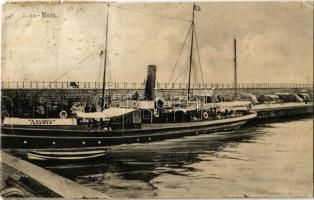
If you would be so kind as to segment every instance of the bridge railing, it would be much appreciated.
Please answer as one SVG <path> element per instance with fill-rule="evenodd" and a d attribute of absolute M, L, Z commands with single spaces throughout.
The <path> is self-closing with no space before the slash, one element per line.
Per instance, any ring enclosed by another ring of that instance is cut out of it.
<path fill-rule="evenodd" d="M 20 81 L 16 82 L 10 81 L 1 81 L 1 89 L 102 89 L 102 82 L 56 82 L 34 81 Z M 236 88 L 243 89 L 259 89 L 280 88 L 278 89 L 287 88 L 312 89 L 314 84 L 296 83 L 239 83 Z M 107 82 L 105 85 L 107 89 L 145 89 L 145 82 L 140 83 L 138 82 L 129 83 L 127 82 Z M 219 89 L 233 89 L 235 84 L 229 83 L 201 83 L 197 84 L 193 83 L 195 84 L 191 84 L 191 88 L 198 89 L 210 89 L 214 88 Z M 189 84 L 185 83 L 157 83 L 156 88 L 159 89 L 187 89 Z"/>

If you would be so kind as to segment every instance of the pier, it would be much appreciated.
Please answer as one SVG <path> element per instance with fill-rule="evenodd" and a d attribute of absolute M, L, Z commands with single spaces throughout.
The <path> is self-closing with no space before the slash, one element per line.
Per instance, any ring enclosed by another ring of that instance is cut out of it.
<path fill-rule="evenodd" d="M 300 115 L 313 114 L 313 103 L 311 102 L 306 104 L 301 102 L 302 103 L 294 103 L 274 104 L 264 104 L 254 105 L 253 108 L 254 111 L 257 112 L 257 120 L 260 119 L 266 119 L 283 117 L 296 116 Z"/>
<path fill-rule="evenodd" d="M 6 82 L 2 81 L 1 86 L 2 96 L 9 97 L 13 102 L 15 109 L 22 109 L 23 105 L 25 101 L 34 102 L 65 102 L 66 99 L 70 99 L 80 102 L 93 101 L 95 96 L 100 95 L 102 91 L 102 82 L 29 82 L 24 81 L 18 82 Z M 295 93 L 304 92 L 309 94 L 313 98 L 313 84 L 289 83 L 237 83 L 237 89 L 238 97 L 244 94 L 262 95 L 280 93 Z M 252 108 L 258 113 L 257 119 L 261 119 L 279 117 L 292 116 L 302 114 L 313 113 L 313 104 L 297 103 L 288 103 L 278 104 L 266 104 L 256 105 Z M 143 96 L 145 91 L 145 82 L 139 83 L 106 82 L 106 94 L 119 96 L 120 95 L 125 96 L 133 93 L 136 91 L 138 94 Z M 156 83 L 155 94 L 165 96 L 166 98 L 172 95 L 185 96 L 188 87 L 187 83 Z M 214 90 L 214 94 L 218 94 L 228 97 L 233 97 L 235 84 L 207 83 L 201 84 L 192 84 L 191 88 L 195 91 Z"/>
<path fill-rule="evenodd" d="M 72 199 L 81 199 L 85 198 L 92 199 L 90 198 L 96 199 L 100 198 L 102 199 L 109 198 L 106 194 L 99 192 L 81 185 L 77 183 L 66 178 L 60 176 L 38 166 L 16 157 L 9 154 L 1 150 L 1 160 L 2 170 L 5 170 L 6 173 L 2 173 L 2 181 L 17 188 L 24 193 L 25 197 L 51 197 L 60 198 L 60 197 Z"/>
<path fill-rule="evenodd" d="M 102 82 L 29 82 L 23 81 L 21 82 L 1 82 L 1 87 L 2 95 L 10 98 L 16 102 L 25 99 L 33 100 L 31 99 L 38 99 L 45 101 L 48 99 L 56 101 L 62 101 L 68 98 L 83 100 L 86 100 L 94 97 L 102 93 Z M 257 95 L 266 94 L 271 94 L 279 92 L 297 93 L 301 91 L 306 92 L 313 96 L 313 84 L 289 83 L 237 83 L 237 92 L 239 97 L 244 93 L 248 93 Z M 139 83 L 115 82 L 108 82 L 106 85 L 106 94 L 115 95 L 127 95 L 137 91 L 140 95 L 144 95 L 145 86 L 145 82 Z M 214 89 L 215 94 L 233 97 L 234 93 L 234 84 L 210 83 L 204 83 L 202 84 L 192 84 L 191 87 L 193 91 L 210 90 Z M 157 83 L 155 88 L 157 95 L 160 94 L 168 96 L 173 95 L 177 95 L 182 96 L 186 95 L 187 87 L 187 83 Z"/>

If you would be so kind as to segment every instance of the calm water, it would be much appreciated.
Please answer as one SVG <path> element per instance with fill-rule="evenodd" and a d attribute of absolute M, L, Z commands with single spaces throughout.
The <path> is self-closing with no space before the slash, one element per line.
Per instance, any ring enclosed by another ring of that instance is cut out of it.
<path fill-rule="evenodd" d="M 104 192 L 112 197 L 119 198 L 193 198 L 228 197 L 288 197 L 313 196 L 313 145 L 313 122 L 311 118 L 289 121 L 285 121 L 263 124 L 253 127 L 249 127 L 233 132 L 227 132 L 196 136 L 148 144 L 123 145 L 114 147 L 110 150 L 107 161 L 98 166 L 83 168 L 68 176 L 72 179 L 87 186 Z"/>

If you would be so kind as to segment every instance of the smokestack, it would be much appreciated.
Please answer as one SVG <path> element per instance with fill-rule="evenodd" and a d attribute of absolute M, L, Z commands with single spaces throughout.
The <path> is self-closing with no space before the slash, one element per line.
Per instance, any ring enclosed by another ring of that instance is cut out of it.
<path fill-rule="evenodd" d="M 147 78 L 145 88 L 145 94 L 144 92 L 145 98 L 146 96 L 148 100 L 153 100 L 155 96 L 155 90 L 156 74 L 156 65 L 148 65 L 147 72 Z"/>

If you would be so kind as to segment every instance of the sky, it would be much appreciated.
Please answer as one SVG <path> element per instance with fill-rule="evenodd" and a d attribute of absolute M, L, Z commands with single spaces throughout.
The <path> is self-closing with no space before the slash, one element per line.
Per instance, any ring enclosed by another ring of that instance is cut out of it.
<path fill-rule="evenodd" d="M 233 57 L 233 38 L 237 39 L 238 83 L 311 83 L 313 79 L 313 8 L 301 1 L 299 2 L 208 2 L 196 3 L 202 11 L 195 11 L 195 24 L 197 44 L 194 42 L 193 55 L 195 65 L 192 71 L 192 79 L 201 82 L 201 72 L 205 83 L 232 83 L 234 74 Z M 3 81 L 102 81 L 103 57 L 100 52 L 105 47 L 107 3 L 10 3 L 3 6 L 2 35 L 2 52 L 1 73 Z M 179 59 L 178 57 L 191 24 L 192 12 L 192 3 L 111 3 L 109 8 L 107 81 L 116 82 L 142 82 L 146 77 L 147 65 L 153 64 L 157 65 L 157 82 L 188 82 L 188 60 L 190 49 L 190 34 Z M 199 65 L 197 50 L 199 49 L 200 63 Z"/>

